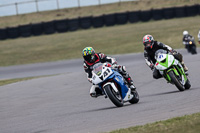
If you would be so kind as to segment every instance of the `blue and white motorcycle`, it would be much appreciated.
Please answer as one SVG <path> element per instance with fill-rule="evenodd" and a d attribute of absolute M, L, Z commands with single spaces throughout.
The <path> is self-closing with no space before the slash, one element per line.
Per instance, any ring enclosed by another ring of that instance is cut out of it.
<path fill-rule="evenodd" d="M 98 63 L 93 66 L 92 76 L 92 80 L 93 84 L 98 85 L 101 90 L 102 90 L 103 94 L 107 96 L 117 107 L 122 107 L 124 104 L 124 102 L 130 102 L 131 104 L 138 103 L 139 101 L 139 96 L 136 90 L 132 91 L 131 90 L 128 86 L 123 76 L 114 69 L 112 69 L 111 65 L 108 63 Z"/>

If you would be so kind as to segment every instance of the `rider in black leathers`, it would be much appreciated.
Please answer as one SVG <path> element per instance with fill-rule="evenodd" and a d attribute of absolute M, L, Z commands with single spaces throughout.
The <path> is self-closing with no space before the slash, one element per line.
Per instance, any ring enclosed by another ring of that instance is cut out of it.
<path fill-rule="evenodd" d="M 199 45 L 200 43 L 200 31 L 199 29 L 198 36 L 197 34 Z"/>
<path fill-rule="evenodd" d="M 194 37 L 187 32 L 189 31 L 183 31 L 183 45 L 185 45 L 185 47 L 189 53 L 190 51 L 189 44 L 190 46 L 189 42 L 192 41 L 193 41 L 195 48 L 196 46 L 196 45 L 194 41 Z"/>
<path fill-rule="evenodd" d="M 163 49 L 167 51 L 172 53 L 176 59 L 180 61 L 185 71 L 188 71 L 188 69 L 185 65 L 183 61 L 183 56 L 179 53 L 170 47 L 169 46 L 157 41 L 154 41 L 153 36 L 149 35 L 145 35 L 143 38 L 144 50 L 144 55 L 146 63 L 151 69 L 152 71 L 153 69 L 153 77 L 156 79 L 163 77 L 162 76 L 159 72 L 154 66 L 155 62 L 156 64 L 155 56 L 155 52 L 159 49 Z"/>

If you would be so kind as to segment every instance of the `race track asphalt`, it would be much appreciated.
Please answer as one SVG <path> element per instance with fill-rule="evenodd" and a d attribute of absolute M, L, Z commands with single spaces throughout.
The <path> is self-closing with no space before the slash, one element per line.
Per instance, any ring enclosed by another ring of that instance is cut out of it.
<path fill-rule="evenodd" d="M 178 116 L 200 112 L 200 85 L 199 81 L 200 77 L 200 54 L 194 55 L 189 54 L 183 49 L 179 50 L 184 56 L 184 60 L 189 69 L 189 78 L 192 85 L 191 89 L 180 93 L 175 86 L 167 83 L 163 78 L 157 80 L 153 79 L 151 70 L 146 65 L 143 57 L 143 53 L 133 54 L 117 55 L 115 56 L 119 64 L 125 65 L 128 71 L 132 77 L 136 86 L 141 99 L 138 104 L 133 104 L 125 103 L 125 107 L 118 108 L 107 98 L 102 97 L 92 98 L 89 95 L 89 90 L 91 85 L 87 80 L 82 65 L 82 59 L 77 59 L 73 60 L 34 64 L 6 67 L 0 67 L 0 79 L 4 79 L 28 77 L 37 76 L 50 75 L 52 76 L 45 77 L 9 84 L 4 86 L 0 86 L 0 132 L 3 133 L 96 133 L 109 131 L 121 128 L 126 128 L 132 126 L 144 124 L 167 119 Z M 197 50 L 200 53 L 200 49 Z"/>

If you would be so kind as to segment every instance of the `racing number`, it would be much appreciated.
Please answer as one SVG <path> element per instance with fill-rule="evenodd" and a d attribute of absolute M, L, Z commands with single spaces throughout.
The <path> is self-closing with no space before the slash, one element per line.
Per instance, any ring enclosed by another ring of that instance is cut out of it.
<path fill-rule="evenodd" d="M 107 73 L 110 73 L 110 70 L 108 68 L 103 74 L 104 78 L 105 77 L 109 74 Z"/>
<path fill-rule="evenodd" d="M 93 77 L 93 80 L 97 79 L 96 78 L 95 74 Z"/>

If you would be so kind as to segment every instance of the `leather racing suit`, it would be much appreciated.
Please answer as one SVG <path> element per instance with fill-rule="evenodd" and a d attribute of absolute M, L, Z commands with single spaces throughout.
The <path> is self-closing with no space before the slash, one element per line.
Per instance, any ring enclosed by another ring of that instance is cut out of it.
<path fill-rule="evenodd" d="M 153 47 L 151 48 L 144 48 L 144 55 L 146 63 L 151 69 L 152 71 L 153 69 L 153 77 L 156 79 L 163 77 L 162 76 L 159 72 L 154 66 L 154 65 L 156 62 L 155 56 L 155 52 L 160 49 L 163 49 L 167 51 L 172 53 L 176 59 L 180 61 L 184 68 L 184 65 L 183 58 L 181 54 L 174 50 L 169 46 L 157 41 L 154 41 Z"/>
<path fill-rule="evenodd" d="M 125 66 L 123 66 L 117 65 L 117 63 L 115 59 L 107 56 L 105 54 L 101 53 L 96 53 L 95 56 L 95 61 L 92 63 L 90 63 L 84 60 L 83 67 L 84 65 L 84 69 L 87 75 L 89 83 L 90 82 L 92 82 L 92 73 L 93 65 L 100 62 L 103 63 L 108 62 L 115 66 L 115 68 L 124 78 L 128 83 L 128 86 L 129 84 L 130 88 L 135 89 L 135 85 L 134 87 L 133 82 L 131 78 L 127 72 Z M 102 95 L 102 92 L 97 85 L 92 85 L 91 89 L 90 90 L 90 94 L 92 97 L 96 97 Z"/>
<path fill-rule="evenodd" d="M 188 51 L 189 53 L 189 42 L 192 41 L 193 41 L 193 42 L 196 48 L 196 45 L 194 41 L 194 37 L 188 34 L 189 35 L 184 35 L 183 38 L 183 45 L 185 45 L 185 47 Z"/>

